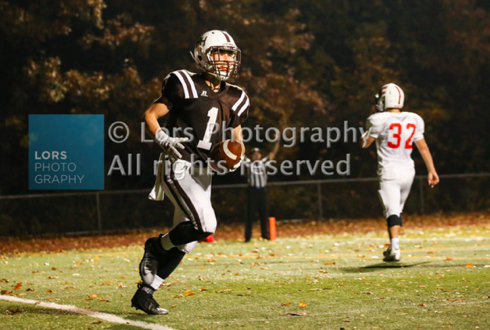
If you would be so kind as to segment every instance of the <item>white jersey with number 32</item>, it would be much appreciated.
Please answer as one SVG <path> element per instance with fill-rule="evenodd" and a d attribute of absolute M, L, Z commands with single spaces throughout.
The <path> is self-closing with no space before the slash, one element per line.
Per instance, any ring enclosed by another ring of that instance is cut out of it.
<path fill-rule="evenodd" d="M 407 172 L 414 173 L 414 163 L 411 157 L 413 146 L 413 142 L 423 139 L 424 127 L 424 120 L 418 115 L 411 112 L 402 112 L 398 113 L 388 112 L 380 112 L 370 116 L 367 121 L 367 128 L 370 136 L 376 139 L 378 159 L 378 175 L 386 179 L 394 179 L 407 174 Z"/>

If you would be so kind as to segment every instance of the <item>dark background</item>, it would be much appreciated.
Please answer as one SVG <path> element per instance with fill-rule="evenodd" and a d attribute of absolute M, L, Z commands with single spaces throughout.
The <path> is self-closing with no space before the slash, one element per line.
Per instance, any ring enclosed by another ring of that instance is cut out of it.
<path fill-rule="evenodd" d="M 251 113 L 245 126 L 284 129 L 288 127 L 342 127 L 347 120 L 349 127 L 361 127 L 373 109 L 374 97 L 381 85 L 392 81 L 401 86 L 406 94 L 405 110 L 419 113 L 426 122 L 425 136 L 443 180 L 433 191 L 415 184 L 405 211 L 414 213 L 481 210 L 490 208 L 488 177 L 443 179 L 446 174 L 489 173 L 490 115 L 489 79 L 490 63 L 490 5 L 487 1 L 399 0 L 383 1 L 333 0 L 269 1 L 189 1 L 124 1 L 28 1 L 0 1 L 0 66 L 1 72 L 0 179 L 0 235 L 20 235 L 104 229 L 140 228 L 170 223 L 172 209 L 169 202 L 153 203 L 146 200 L 146 192 L 153 184 L 152 166 L 159 153 L 158 146 L 140 143 L 140 116 L 158 95 L 162 79 L 170 72 L 179 69 L 196 70 L 189 52 L 201 34 L 210 29 L 228 30 L 242 50 L 243 63 L 240 76 L 231 82 L 244 87 L 251 99 Z M 130 139 L 122 144 L 112 143 L 106 136 L 105 153 L 106 174 L 115 155 L 142 154 L 141 176 L 105 175 L 105 192 L 98 196 L 91 193 L 77 196 L 47 197 L 52 191 L 28 191 L 28 114 L 105 114 L 106 129 L 115 121 L 124 121 L 131 129 Z M 271 209 L 278 219 L 303 218 L 353 218 L 382 215 L 374 182 L 320 184 L 322 215 L 318 209 L 318 185 L 271 186 Z M 335 163 L 351 154 L 350 179 L 374 177 L 376 172 L 376 149 L 362 150 L 351 139 L 328 148 L 322 143 L 297 143 L 292 149 L 280 145 L 277 160 L 331 160 Z M 221 221 L 241 222 L 245 199 L 242 188 L 225 188 L 213 191 L 213 201 Z M 270 182 L 305 180 L 346 179 L 340 175 L 326 176 L 318 171 L 314 176 L 305 171 L 297 176 L 276 175 Z M 245 183 L 245 178 L 236 173 L 215 178 L 214 185 Z M 417 173 L 423 175 L 426 171 L 420 156 L 414 151 Z M 246 147 L 261 147 L 266 153 L 274 144 L 252 141 Z M 45 196 L 40 198 L 14 199 L 5 197 L 34 194 Z M 135 189 L 139 192 L 120 194 L 115 192 Z"/>

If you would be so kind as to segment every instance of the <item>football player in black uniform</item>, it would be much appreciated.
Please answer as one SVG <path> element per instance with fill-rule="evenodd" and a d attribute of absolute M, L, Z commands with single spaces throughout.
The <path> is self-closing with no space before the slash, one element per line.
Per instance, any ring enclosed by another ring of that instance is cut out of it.
<path fill-rule="evenodd" d="M 186 253 L 192 252 L 198 241 L 216 232 L 217 221 L 211 202 L 211 171 L 201 168 L 207 166 L 208 156 L 215 144 L 223 140 L 223 130 L 231 131 L 233 139 L 241 142 L 241 124 L 248 118 L 249 98 L 240 87 L 226 83 L 227 78 L 237 76 L 241 60 L 241 52 L 230 35 L 226 31 L 212 30 L 202 35 L 191 54 L 201 72 L 197 74 L 182 70 L 171 72 L 164 80 L 160 97 L 145 112 L 145 121 L 155 140 L 163 149 L 160 159 L 156 182 L 149 199 L 162 200 L 165 195 L 171 200 L 175 207 L 173 228 L 169 233 L 147 239 L 145 246 L 145 251 L 139 267 L 140 275 L 143 281 L 132 299 L 132 306 L 149 314 L 163 315 L 169 313 L 153 299 L 153 294 L 167 277 L 175 270 Z M 160 127 L 158 119 L 169 113 L 166 129 Z"/>

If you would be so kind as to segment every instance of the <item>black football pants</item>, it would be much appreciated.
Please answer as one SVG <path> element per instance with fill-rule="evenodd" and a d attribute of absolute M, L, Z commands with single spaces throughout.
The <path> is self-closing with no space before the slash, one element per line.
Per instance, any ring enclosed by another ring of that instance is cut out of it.
<path fill-rule="evenodd" d="M 269 240 L 270 239 L 269 232 L 268 209 L 268 201 L 267 190 L 263 188 L 248 187 L 247 194 L 248 205 L 247 212 L 247 216 L 245 224 L 245 241 L 249 241 L 252 236 L 252 231 L 253 223 L 256 218 L 257 212 L 260 220 L 261 230 L 261 234 L 262 238 Z"/>

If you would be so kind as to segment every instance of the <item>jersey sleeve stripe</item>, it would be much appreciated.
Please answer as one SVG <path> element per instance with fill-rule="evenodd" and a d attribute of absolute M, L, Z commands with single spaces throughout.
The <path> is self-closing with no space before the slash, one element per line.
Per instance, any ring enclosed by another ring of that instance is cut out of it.
<path fill-rule="evenodd" d="M 246 96 L 245 92 L 242 91 L 241 95 L 238 101 L 232 106 L 232 110 L 235 111 L 236 111 L 238 107 L 242 102 L 243 100 Z"/>
<path fill-rule="evenodd" d="M 195 85 L 193 81 L 191 76 L 190 75 L 187 71 L 182 71 L 182 72 L 186 78 L 186 79 L 189 83 L 192 92 L 193 98 L 198 98 L 197 89 L 196 91 Z"/>
<path fill-rule="evenodd" d="M 249 105 L 249 101 L 248 96 L 245 103 L 243 106 L 242 106 L 237 115 L 239 116 L 247 109 Z"/>

